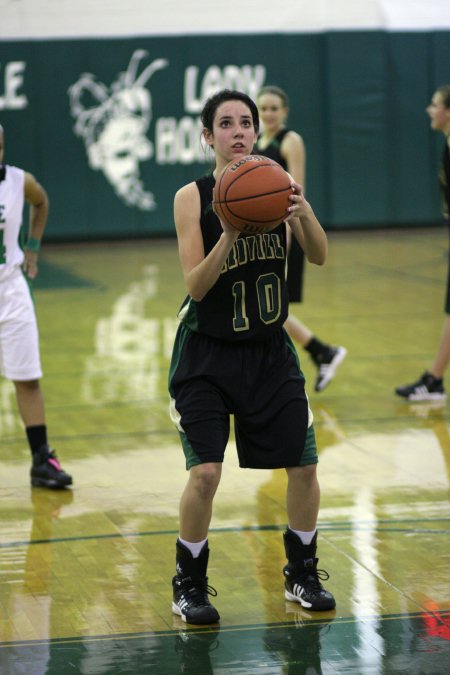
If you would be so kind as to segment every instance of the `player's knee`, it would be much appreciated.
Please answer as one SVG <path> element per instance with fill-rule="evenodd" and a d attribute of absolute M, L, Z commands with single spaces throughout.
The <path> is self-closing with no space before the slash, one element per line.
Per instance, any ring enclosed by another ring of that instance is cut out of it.
<path fill-rule="evenodd" d="M 214 494 L 220 481 L 221 473 L 221 464 L 217 463 L 206 463 L 195 466 L 191 470 L 191 479 L 194 483 L 197 490 L 203 498 L 208 498 Z"/>
<path fill-rule="evenodd" d="M 313 484 L 317 481 L 317 464 L 307 464 L 309 465 L 288 468 L 287 471 L 289 481 L 297 482 L 303 486 L 307 487 Z"/>
<path fill-rule="evenodd" d="M 15 379 L 14 384 L 17 390 L 30 391 L 34 391 L 39 390 L 40 386 L 40 381 L 39 379 L 36 379 L 32 380 L 20 381 L 16 380 Z"/>

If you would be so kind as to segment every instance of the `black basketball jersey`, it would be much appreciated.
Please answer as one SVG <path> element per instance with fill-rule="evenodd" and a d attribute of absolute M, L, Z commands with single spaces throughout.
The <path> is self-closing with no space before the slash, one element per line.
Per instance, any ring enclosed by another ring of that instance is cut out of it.
<path fill-rule="evenodd" d="M 282 223 L 269 233 L 239 236 L 232 249 L 217 281 L 202 300 L 198 302 L 187 296 L 178 314 L 180 320 L 193 330 L 219 339 L 230 340 L 257 340 L 266 339 L 283 325 L 287 317 L 288 306 L 285 276 L 286 244 L 286 224 Z M 206 256 L 216 244 L 223 231 L 219 220 L 212 209 L 213 188 L 216 181 L 211 174 L 196 181 L 201 200 L 201 217 L 200 222 Z"/>
<path fill-rule="evenodd" d="M 439 180 L 441 191 L 441 210 L 443 218 L 449 222 L 450 218 L 450 154 L 448 142 L 446 142 L 443 152 L 440 170 L 439 173 Z"/>
<path fill-rule="evenodd" d="M 274 160 L 282 166 L 287 171 L 287 163 L 280 153 L 280 148 L 283 140 L 286 135 L 290 130 L 286 128 L 282 128 L 264 149 L 260 148 L 258 144 L 259 137 L 254 147 L 254 153 L 259 154 Z"/>

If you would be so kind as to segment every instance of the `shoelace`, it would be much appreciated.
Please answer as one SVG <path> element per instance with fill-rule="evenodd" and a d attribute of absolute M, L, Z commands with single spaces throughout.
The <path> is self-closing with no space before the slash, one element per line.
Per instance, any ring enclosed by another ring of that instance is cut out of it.
<path fill-rule="evenodd" d="M 47 460 L 58 472 L 62 472 L 62 468 L 57 457 L 56 453 L 52 450 L 51 450 L 48 455 Z"/>
<path fill-rule="evenodd" d="M 182 579 L 181 586 L 187 590 L 191 598 L 196 602 L 208 602 L 206 595 L 217 596 L 217 592 L 215 588 L 207 584 L 208 578 L 200 578 L 186 577 Z"/>
<path fill-rule="evenodd" d="M 327 581 L 329 578 L 329 574 L 325 570 L 317 569 L 310 570 L 306 570 L 297 577 L 301 580 L 305 579 L 311 579 L 312 581 L 310 582 L 313 590 L 322 590 L 322 586 L 321 581 Z"/>

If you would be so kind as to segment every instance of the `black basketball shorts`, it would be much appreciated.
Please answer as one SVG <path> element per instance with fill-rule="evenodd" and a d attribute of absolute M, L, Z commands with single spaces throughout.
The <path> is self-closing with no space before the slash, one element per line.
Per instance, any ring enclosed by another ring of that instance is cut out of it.
<path fill-rule="evenodd" d="M 244 468 L 280 468 L 318 463 L 318 459 L 312 418 L 305 390 L 305 380 L 300 368 L 296 351 L 285 329 L 280 329 L 266 341 L 222 341 L 192 331 L 181 323 L 176 336 L 169 377 L 169 389 L 171 396 L 171 416 L 179 431 L 188 469 L 195 465 L 208 462 L 222 462 L 230 433 L 230 416 L 234 415 L 235 436 L 240 466 Z"/>

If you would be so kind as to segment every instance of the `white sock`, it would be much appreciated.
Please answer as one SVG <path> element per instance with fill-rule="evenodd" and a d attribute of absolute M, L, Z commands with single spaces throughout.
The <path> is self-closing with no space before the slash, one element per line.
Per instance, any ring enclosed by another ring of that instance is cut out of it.
<path fill-rule="evenodd" d="M 312 541 L 317 530 L 315 529 L 312 531 L 308 531 L 308 532 L 296 530 L 292 528 L 289 525 L 289 530 L 290 530 L 296 534 L 304 545 L 309 545 Z"/>
<path fill-rule="evenodd" d="M 199 555 L 203 547 L 207 541 L 207 539 L 202 540 L 204 541 L 198 542 L 190 542 L 183 540 L 180 536 L 178 539 L 180 543 L 184 545 L 192 554 L 193 558 L 195 558 L 199 557 Z"/>

